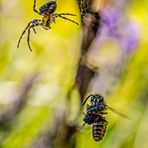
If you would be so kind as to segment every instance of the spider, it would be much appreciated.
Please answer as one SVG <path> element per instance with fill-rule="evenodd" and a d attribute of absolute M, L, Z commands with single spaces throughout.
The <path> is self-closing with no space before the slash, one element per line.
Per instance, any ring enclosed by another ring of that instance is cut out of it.
<path fill-rule="evenodd" d="M 76 16 L 75 14 L 69 13 L 58 13 L 60 14 L 54 13 L 57 7 L 57 5 L 56 1 L 49 1 L 43 4 L 39 9 L 38 11 L 36 8 L 36 0 L 34 0 L 33 8 L 33 12 L 34 11 L 40 15 L 44 17 L 41 19 L 35 19 L 29 22 L 28 24 L 23 31 L 18 41 L 17 48 L 19 48 L 21 40 L 22 40 L 22 38 L 26 31 L 28 31 L 27 40 L 28 46 L 31 52 L 32 50 L 30 43 L 30 32 L 32 28 L 35 34 L 36 32 L 36 31 L 34 27 L 41 26 L 45 29 L 47 30 L 51 29 L 50 25 L 53 21 L 55 24 L 55 19 L 58 17 L 72 22 L 78 25 L 79 25 L 78 23 L 64 16 L 68 15 L 72 16 Z"/>

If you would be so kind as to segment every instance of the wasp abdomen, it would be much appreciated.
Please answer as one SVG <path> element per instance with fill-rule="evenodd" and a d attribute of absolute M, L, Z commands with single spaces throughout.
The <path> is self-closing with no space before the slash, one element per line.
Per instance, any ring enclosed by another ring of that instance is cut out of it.
<path fill-rule="evenodd" d="M 105 120 L 105 122 L 101 122 L 99 123 L 95 122 L 92 126 L 92 132 L 93 138 L 95 141 L 99 141 L 103 139 L 103 138 L 106 131 L 107 123 Z"/>

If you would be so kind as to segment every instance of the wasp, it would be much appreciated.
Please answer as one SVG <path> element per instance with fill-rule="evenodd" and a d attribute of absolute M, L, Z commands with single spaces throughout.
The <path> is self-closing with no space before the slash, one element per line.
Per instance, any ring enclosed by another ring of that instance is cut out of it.
<path fill-rule="evenodd" d="M 103 113 L 101 114 L 93 114 L 95 113 L 90 114 L 86 113 L 88 114 L 85 114 L 85 118 L 83 119 L 84 123 L 83 126 L 86 124 L 92 125 L 92 134 L 93 138 L 95 141 L 99 141 L 102 140 L 106 131 L 106 129 L 108 122 L 103 115 Z"/>
<path fill-rule="evenodd" d="M 69 13 L 54 13 L 57 7 L 57 5 L 56 1 L 49 1 L 43 4 L 39 9 L 38 11 L 36 8 L 36 0 L 34 0 L 33 9 L 33 11 L 42 16 L 43 16 L 42 19 L 35 19 L 29 22 L 25 29 L 23 31 L 18 41 L 17 48 L 19 48 L 21 40 L 26 31 L 28 31 L 27 40 L 28 46 L 31 52 L 32 50 L 30 43 L 30 32 L 32 28 L 35 34 L 36 32 L 35 27 L 40 26 L 41 26 L 45 29 L 47 30 L 51 29 L 51 23 L 55 23 L 55 19 L 58 17 L 66 20 L 76 24 L 78 25 L 78 23 L 64 16 L 76 16 L 75 14 Z"/>
<path fill-rule="evenodd" d="M 87 103 L 86 113 L 87 114 L 83 113 L 85 116 L 83 120 L 84 122 L 83 127 L 85 124 L 92 125 L 92 134 L 93 138 L 95 141 L 99 141 L 102 140 L 105 134 L 108 122 L 106 119 L 105 115 L 108 114 L 107 109 L 109 109 L 126 118 L 128 118 L 127 116 L 122 114 L 115 110 L 105 104 L 104 99 L 101 95 L 97 94 L 93 95 L 94 94 L 90 94 L 84 101 L 82 104 L 82 106 L 85 105 L 86 102 L 89 98 L 90 100 L 90 104 L 88 105 Z"/>
<path fill-rule="evenodd" d="M 104 102 L 104 100 L 102 96 L 97 94 L 96 95 L 90 94 L 84 101 L 82 104 L 83 106 L 90 97 L 91 100 L 89 105 L 87 105 L 86 114 L 84 112 L 85 118 L 83 120 L 84 122 L 83 127 L 86 124 L 92 125 L 92 134 L 93 138 L 95 141 L 99 141 L 103 139 L 104 135 L 105 135 L 106 129 L 108 122 L 105 117 L 104 115 L 107 114 L 107 107 Z"/>

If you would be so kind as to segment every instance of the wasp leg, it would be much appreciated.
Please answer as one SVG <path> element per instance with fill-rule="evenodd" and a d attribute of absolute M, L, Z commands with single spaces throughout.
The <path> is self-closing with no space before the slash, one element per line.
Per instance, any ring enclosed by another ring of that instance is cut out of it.
<path fill-rule="evenodd" d="M 40 11 L 36 10 L 36 0 L 34 0 L 33 9 L 34 11 L 40 15 L 41 15 Z"/>
<path fill-rule="evenodd" d="M 108 123 L 108 122 L 105 117 L 101 117 L 102 119 L 103 121 L 104 119 L 104 122 Z"/>
<path fill-rule="evenodd" d="M 86 117 L 86 115 L 83 111 L 83 115 L 85 115 Z"/>
<path fill-rule="evenodd" d="M 80 25 L 78 23 L 68 18 L 63 16 L 60 14 L 54 14 L 53 18 L 55 19 L 55 18 L 59 17 L 66 20 L 70 21 L 78 25 Z"/>
<path fill-rule="evenodd" d="M 108 112 L 104 112 L 102 111 L 99 113 L 104 114 L 108 114 Z"/>
<path fill-rule="evenodd" d="M 85 121 L 81 127 L 82 129 L 85 125 Z"/>

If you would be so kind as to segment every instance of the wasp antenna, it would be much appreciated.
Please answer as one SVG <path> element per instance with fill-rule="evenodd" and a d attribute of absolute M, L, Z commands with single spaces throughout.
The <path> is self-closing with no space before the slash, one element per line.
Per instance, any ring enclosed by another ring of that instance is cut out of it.
<path fill-rule="evenodd" d="M 91 97 L 96 97 L 92 94 L 91 94 L 82 102 L 82 106 L 85 105 L 86 101 Z"/>

